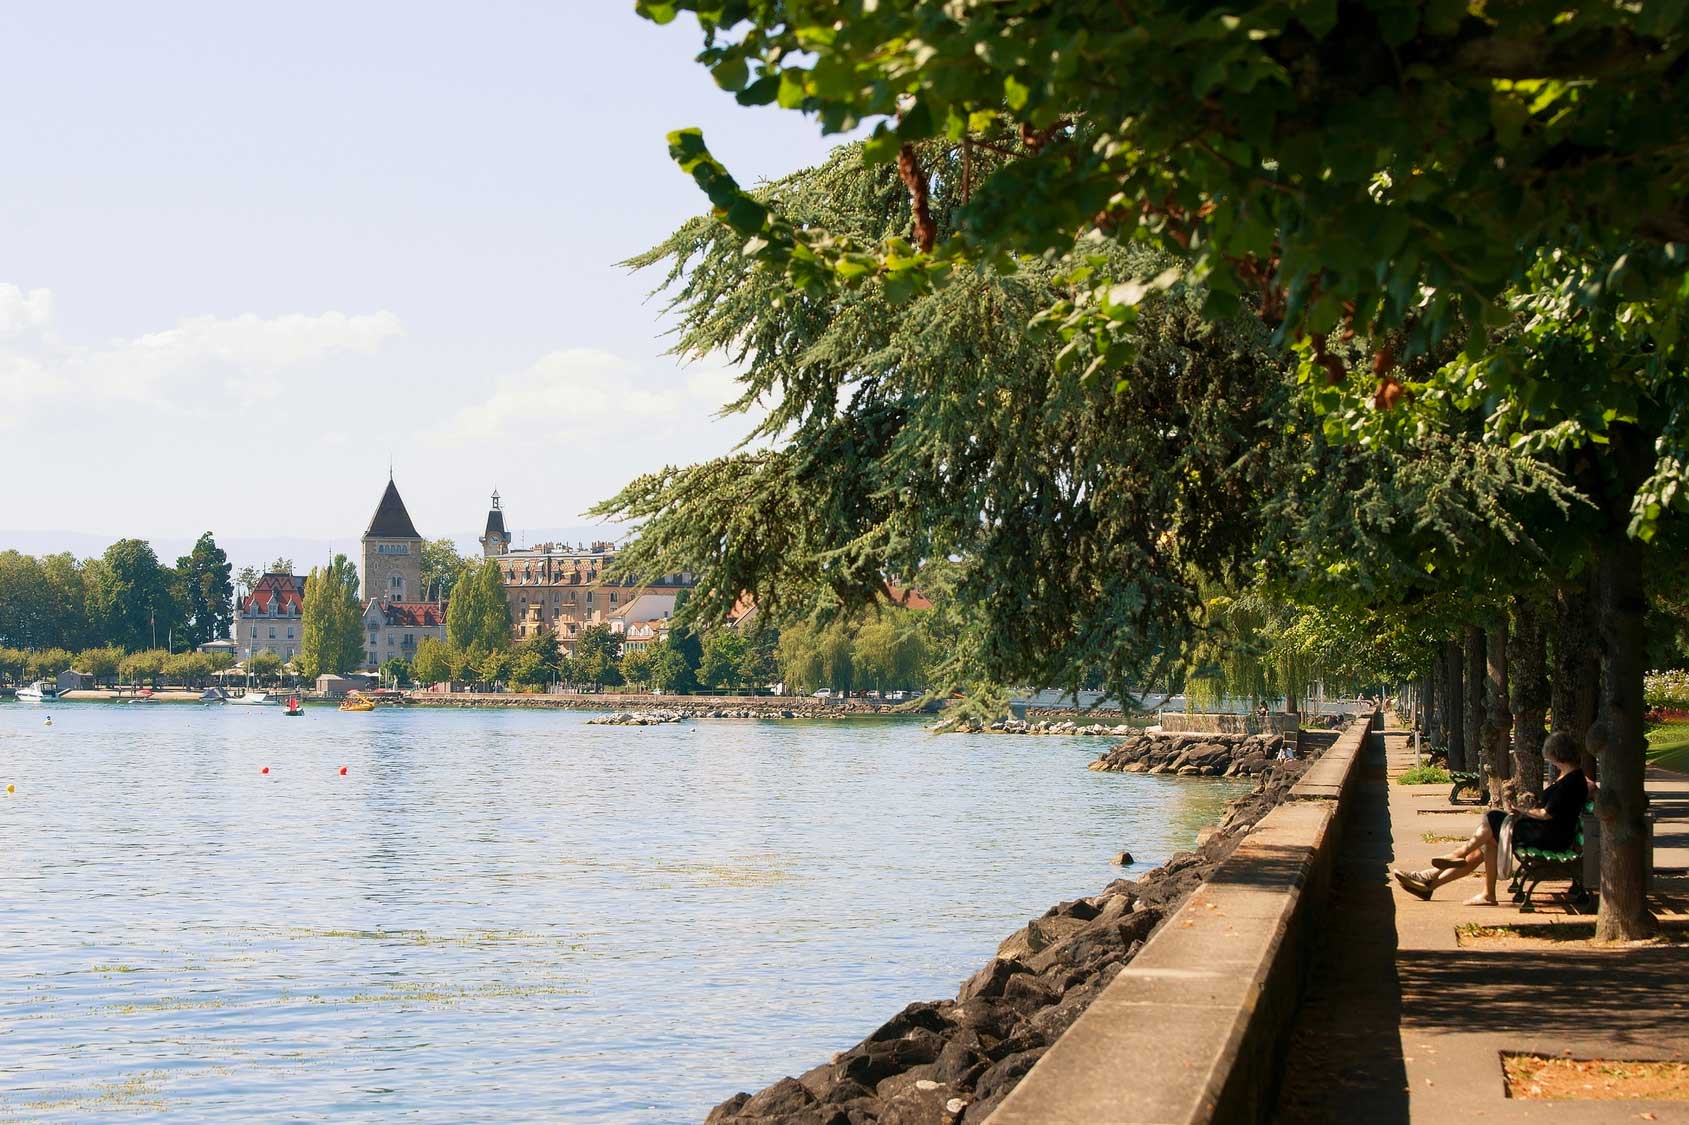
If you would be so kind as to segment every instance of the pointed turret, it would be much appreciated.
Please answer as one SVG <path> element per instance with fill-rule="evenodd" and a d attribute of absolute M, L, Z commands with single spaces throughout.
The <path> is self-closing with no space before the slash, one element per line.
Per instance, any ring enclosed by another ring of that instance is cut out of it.
<path fill-rule="evenodd" d="M 512 539 L 506 528 L 499 495 L 496 490 L 492 493 L 491 504 L 487 517 L 485 529 L 480 541 L 483 547 L 484 557 L 489 558 L 508 553 Z"/>

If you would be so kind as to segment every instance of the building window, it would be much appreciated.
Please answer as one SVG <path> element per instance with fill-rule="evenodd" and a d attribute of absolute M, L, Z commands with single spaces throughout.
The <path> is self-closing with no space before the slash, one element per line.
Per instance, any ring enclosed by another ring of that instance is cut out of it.
<path fill-rule="evenodd" d="M 286 633 L 287 639 L 292 640 L 295 636 L 293 627 L 289 626 Z"/>
<path fill-rule="evenodd" d="M 268 639 L 276 639 L 277 635 L 276 628 L 271 626 L 268 632 Z"/>

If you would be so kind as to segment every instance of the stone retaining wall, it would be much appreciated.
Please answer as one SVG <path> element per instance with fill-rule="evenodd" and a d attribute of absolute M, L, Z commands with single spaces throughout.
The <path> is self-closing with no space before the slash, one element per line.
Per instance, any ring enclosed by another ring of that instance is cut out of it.
<path fill-rule="evenodd" d="M 674 715 L 686 719 L 707 718 L 840 718 L 896 714 L 896 707 L 859 700 L 817 700 L 805 697 L 727 697 L 618 694 L 441 693 L 415 692 L 406 694 L 405 701 L 418 705 L 454 708 L 514 708 Z"/>
<path fill-rule="evenodd" d="M 911 1004 L 860 1043 L 796 1077 L 789 1077 L 755 1094 L 737 1093 L 710 1112 L 707 1125 L 892 1125 L 977 1125 L 991 1114 L 1088 1009 L 1111 990 L 1111 984 L 1185 899 L 1218 871 L 1258 823 L 1290 795 L 1310 763 L 1268 761 L 1253 792 L 1230 803 L 1222 821 L 1194 851 L 1182 852 L 1136 880 L 1116 880 L 1096 895 L 1057 904 L 1003 941 L 992 961 L 962 984 L 955 999 Z M 1096 1122 L 1128 1119 L 1096 1116 Z"/>
<path fill-rule="evenodd" d="M 1292 800 L 1273 809 L 1156 933 L 988 1118 L 990 1125 L 1075 1125 L 1105 1122 L 1209 1123 L 1263 1121 L 1271 1111 L 1287 1033 L 1309 966 L 1313 931 L 1325 907 L 1340 822 L 1371 723 L 1354 723 L 1291 789 Z"/>

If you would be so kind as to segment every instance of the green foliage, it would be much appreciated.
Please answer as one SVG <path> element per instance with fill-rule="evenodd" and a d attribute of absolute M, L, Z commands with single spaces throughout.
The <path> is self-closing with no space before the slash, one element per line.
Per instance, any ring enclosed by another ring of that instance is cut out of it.
<path fill-rule="evenodd" d="M 469 562 L 457 550 L 454 542 L 448 538 L 438 538 L 431 540 L 424 540 L 421 547 L 421 596 L 423 600 L 450 599 L 458 579 Z"/>
<path fill-rule="evenodd" d="M 563 656 L 557 634 L 549 629 L 542 629 L 525 638 L 512 650 L 509 671 L 510 680 L 521 687 L 537 689 L 546 687 L 560 678 L 563 662 Z"/>
<path fill-rule="evenodd" d="M 195 646 L 214 640 L 228 637 L 233 620 L 233 587 L 230 564 L 224 551 L 218 547 L 209 531 L 200 536 L 189 554 L 177 559 L 176 578 L 181 592 L 183 621 L 187 642 Z"/>
<path fill-rule="evenodd" d="M 474 648 L 489 650 L 508 648 L 512 641 L 512 628 L 509 609 L 499 568 L 492 559 L 479 562 L 466 562 L 460 572 L 447 612 L 447 639 L 453 647 L 463 650 Z"/>
<path fill-rule="evenodd" d="M 403 688 L 411 682 L 413 677 L 413 671 L 411 663 L 400 657 L 395 656 L 387 659 L 380 667 L 381 678 L 384 683 L 395 688 Z"/>
<path fill-rule="evenodd" d="M 156 686 L 169 654 L 164 649 L 146 649 L 126 655 L 120 665 L 119 674 L 127 684 L 140 684 L 144 682 Z"/>
<path fill-rule="evenodd" d="M 623 682 L 619 664 L 621 657 L 621 644 L 606 624 L 595 624 L 583 628 L 576 637 L 570 664 L 570 679 L 578 685 L 591 685 L 597 687 L 614 686 Z"/>
<path fill-rule="evenodd" d="M 485 650 L 480 659 L 475 665 L 476 676 L 479 681 L 489 685 L 496 685 L 504 681 L 509 664 L 509 654 L 505 649 L 493 648 Z"/>
<path fill-rule="evenodd" d="M 1452 784 L 1451 774 L 1441 767 L 1430 765 L 1420 765 L 1404 770 L 1396 779 L 1397 784 L 1406 785 L 1429 784 Z"/>
<path fill-rule="evenodd" d="M 670 134 L 670 150 L 752 257 L 776 271 L 794 294 L 883 280 L 913 291 L 942 284 L 976 261 L 1065 250 L 1076 236 L 1150 243 L 1180 256 L 1219 312 L 1262 290 L 1285 319 L 1284 337 L 1312 339 L 1342 325 L 1376 335 L 1399 330 L 1404 359 L 1506 317 L 1505 293 L 1535 258 L 1571 245 L 1606 250 L 1688 243 L 1685 67 L 1689 10 L 1681 5 L 1512 6 L 1398 5 L 1393 7 L 1261 5 L 1225 12 L 1164 2 L 1134 6 L 1129 20 L 1108 0 L 1077 0 L 1059 5 L 957 4 L 936 0 L 854 7 L 845 19 L 831 3 L 640 2 L 639 11 L 661 23 L 692 10 L 706 38 L 698 59 L 741 103 L 801 110 L 831 132 L 880 118 L 863 157 L 887 162 L 911 141 L 920 147 L 919 175 L 967 161 L 976 168 L 968 205 L 938 226 L 933 252 L 830 224 L 817 226 L 736 184 L 693 129 Z M 1132 310 L 1148 287 L 1075 272 L 1076 293 L 1049 303 L 1047 319 L 1087 356 L 1117 366 L 1131 346 Z M 1647 298 L 1682 300 L 1672 277 L 1617 277 Z"/>
<path fill-rule="evenodd" d="M 279 654 L 266 650 L 258 650 L 245 662 L 247 670 L 260 684 L 272 682 L 282 673 L 284 666 L 283 659 Z"/>
<path fill-rule="evenodd" d="M 1179 287 L 1145 299 L 1136 319 L 1138 361 L 1129 369 L 1086 380 L 1062 371 L 1059 339 L 1025 331 L 1026 324 L 1064 291 L 1074 256 L 958 275 L 948 286 L 899 302 L 878 279 L 837 295 L 801 299 L 739 252 L 739 237 L 718 223 L 699 219 L 635 264 L 666 263 L 683 354 L 724 353 L 745 368 L 742 408 L 760 399 L 770 410 L 761 432 L 777 447 L 641 478 L 595 512 L 644 525 L 618 565 L 631 574 L 695 569 L 702 581 L 682 620 L 721 621 L 741 592 L 778 616 L 787 604 L 851 613 L 885 601 L 887 575 L 927 575 L 936 560 L 959 559 L 948 579 L 957 611 L 977 623 L 966 646 L 945 648 L 945 666 L 968 678 L 1073 687 L 1094 673 L 1121 687 L 1153 680 L 1201 617 L 1196 580 L 1236 572 L 1255 552 L 1263 510 L 1254 498 L 1278 479 L 1298 436 L 1281 415 L 1291 384 L 1257 321 L 1205 321 L 1200 291 Z M 768 186 L 763 197 L 806 222 L 884 233 L 907 221 L 907 204 L 894 175 L 846 149 L 823 166 Z M 1122 246 L 1098 250 L 1113 277 L 1166 268 L 1167 258 Z M 960 171 L 938 169 L 931 198 L 942 223 L 960 203 Z M 798 682 L 821 677 L 812 660 Z"/>
<path fill-rule="evenodd" d="M 179 621 L 177 600 L 172 588 L 172 572 L 162 567 L 149 544 L 139 539 L 123 539 L 106 549 L 96 587 L 89 591 L 90 617 L 103 623 L 103 639 L 129 650 L 143 649 L 168 636 Z"/>
<path fill-rule="evenodd" d="M 775 657 L 778 634 L 775 629 L 758 624 L 745 628 L 715 628 L 704 634 L 697 677 L 703 686 L 720 691 L 760 691 L 780 676 Z"/>
<path fill-rule="evenodd" d="M 343 555 L 336 555 L 326 568 L 313 568 L 307 578 L 301 612 L 301 641 L 297 659 L 302 675 L 311 681 L 323 674 L 341 674 L 361 666 L 364 661 L 364 639 L 361 602 L 358 595 L 359 581 L 355 566 Z"/>
<path fill-rule="evenodd" d="M 416 681 L 426 686 L 445 681 L 452 677 L 451 657 L 445 643 L 431 636 L 422 638 L 418 643 L 413 662 L 413 670 Z"/>
<path fill-rule="evenodd" d="M 124 654 L 120 648 L 107 645 L 84 650 L 75 657 L 74 667 L 94 677 L 96 684 L 109 686 L 115 683 Z"/>

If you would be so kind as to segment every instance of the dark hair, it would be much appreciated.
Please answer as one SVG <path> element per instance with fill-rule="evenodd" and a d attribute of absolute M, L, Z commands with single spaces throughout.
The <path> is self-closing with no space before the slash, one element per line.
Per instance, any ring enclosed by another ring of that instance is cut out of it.
<path fill-rule="evenodd" d="M 1564 764 L 1576 766 L 1581 764 L 1581 755 L 1575 742 L 1565 732 L 1554 732 L 1548 736 L 1543 745 L 1543 753 L 1549 759 Z"/>

